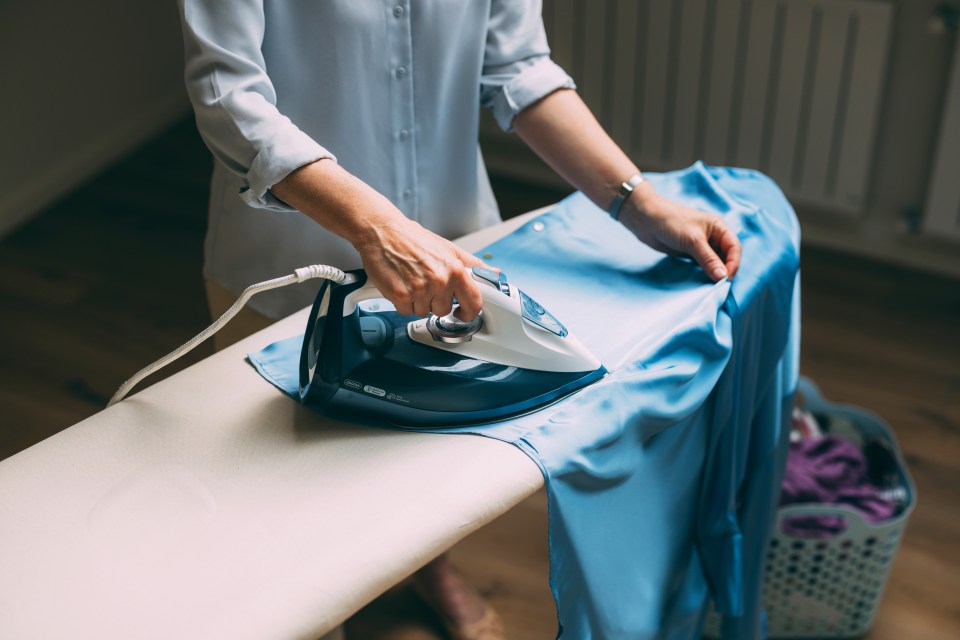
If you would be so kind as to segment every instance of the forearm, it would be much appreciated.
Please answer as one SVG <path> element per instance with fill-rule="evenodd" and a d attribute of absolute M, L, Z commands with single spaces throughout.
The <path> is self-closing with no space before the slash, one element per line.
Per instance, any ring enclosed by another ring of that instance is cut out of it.
<path fill-rule="evenodd" d="M 474 256 L 409 219 L 385 197 L 331 160 L 319 160 L 299 168 L 271 188 L 273 195 L 294 207 L 330 231 L 346 239 L 357 249 L 370 280 L 401 314 L 423 316 L 431 313 L 440 316 L 450 313 L 455 298 L 459 303 L 461 320 L 471 320 L 481 311 L 482 299 L 478 286 L 464 268 L 484 264 Z"/>
<path fill-rule="evenodd" d="M 615 199 L 621 184 L 640 171 L 603 129 L 574 90 L 558 90 L 521 112 L 514 120 L 514 130 L 548 165 L 605 211 Z M 740 259 L 740 244 L 735 234 L 729 231 L 719 216 L 707 214 L 660 197 L 648 182 L 642 182 L 618 210 L 618 220 L 639 239 L 654 249 L 673 255 L 692 256 L 715 281 L 736 274 Z"/>
<path fill-rule="evenodd" d="M 572 90 L 558 90 L 518 114 L 513 123 L 514 130 L 529 147 L 568 182 L 582 192 L 601 208 L 606 209 L 614 199 L 622 183 L 640 170 L 608 135 L 576 92 Z M 645 198 L 655 198 L 655 193 L 648 183 L 643 183 L 631 201 L 639 205 Z"/>
<path fill-rule="evenodd" d="M 358 248 L 375 241 L 385 228 L 406 222 L 406 218 L 387 198 L 331 160 L 319 160 L 299 168 L 271 188 L 271 192 L 278 198 L 297 209 L 333 233 L 342 237 Z"/>

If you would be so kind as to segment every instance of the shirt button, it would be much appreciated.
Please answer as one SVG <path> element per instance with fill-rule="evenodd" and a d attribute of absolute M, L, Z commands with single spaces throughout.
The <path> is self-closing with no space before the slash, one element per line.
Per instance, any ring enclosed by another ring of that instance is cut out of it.
<path fill-rule="evenodd" d="M 408 199 L 412 196 L 413 192 L 411 188 L 405 188 L 402 193 L 402 195 L 404 199 Z"/>
<path fill-rule="evenodd" d="M 404 66 L 399 66 L 396 70 L 395 72 L 396 78 L 400 79 L 404 77 L 407 73 L 407 68 Z"/>
<path fill-rule="evenodd" d="M 398 134 L 401 141 L 403 141 L 407 140 L 410 136 L 410 131 L 407 129 L 401 129 Z"/>
<path fill-rule="evenodd" d="M 404 13 L 404 7 L 399 5 L 396 5 L 393 9 L 393 15 L 398 18 L 402 17 Z"/>

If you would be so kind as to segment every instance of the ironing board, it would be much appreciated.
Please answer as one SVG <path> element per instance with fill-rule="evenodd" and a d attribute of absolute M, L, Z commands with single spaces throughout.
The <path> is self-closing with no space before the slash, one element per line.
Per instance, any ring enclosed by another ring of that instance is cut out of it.
<path fill-rule="evenodd" d="M 341 426 L 284 398 L 245 362 L 246 353 L 304 330 L 306 309 L 0 463 L 0 638 L 315 638 L 337 626 L 357 610 L 459 540 L 516 505 L 543 485 L 540 468 L 519 450 L 504 442 L 469 435 L 446 437 Z M 466 249 L 477 250 L 515 229 L 538 211 L 459 240 Z"/>
<path fill-rule="evenodd" d="M 278 393 L 243 362 L 246 352 L 272 345 L 250 357 L 287 394 L 305 320 L 304 311 L 0 464 L 0 637 L 316 637 L 448 546 L 533 492 L 548 477 L 552 587 L 563 638 L 698 638 L 709 596 L 723 615 L 723 638 L 762 638 L 760 592 L 763 557 L 783 464 L 798 357 L 798 224 L 777 185 L 756 171 L 696 164 L 686 169 L 648 177 L 664 195 L 723 216 L 742 240 L 746 260 L 734 281 L 711 282 L 698 268 L 647 249 L 578 193 L 535 221 L 519 220 L 463 242 L 474 251 L 517 227 L 516 232 L 483 249 L 537 287 L 537 298 L 556 309 L 608 366 L 611 375 L 550 409 L 445 436 L 338 426 Z M 618 309 L 629 322 L 591 324 L 596 308 Z"/>
<path fill-rule="evenodd" d="M 797 379 L 799 346 L 799 222 L 776 183 L 757 171 L 730 167 L 710 167 L 699 161 L 685 169 L 647 176 L 657 192 L 683 204 L 719 215 L 740 238 L 745 258 L 735 279 L 713 282 L 692 262 L 668 257 L 644 245 L 579 192 L 570 196 L 539 217 L 483 249 L 483 255 L 523 283 L 524 289 L 551 310 L 604 363 L 609 375 L 559 403 L 494 424 L 457 426 L 450 432 L 471 433 L 511 443 L 537 461 L 547 482 L 551 589 L 557 604 L 559 638 L 688 639 L 699 638 L 708 600 L 723 617 L 721 636 L 726 640 L 759 640 L 764 637 L 761 595 L 763 566 L 787 450 L 790 416 Z M 301 335 L 294 335 L 248 356 L 265 378 L 293 399 L 298 398 Z"/>

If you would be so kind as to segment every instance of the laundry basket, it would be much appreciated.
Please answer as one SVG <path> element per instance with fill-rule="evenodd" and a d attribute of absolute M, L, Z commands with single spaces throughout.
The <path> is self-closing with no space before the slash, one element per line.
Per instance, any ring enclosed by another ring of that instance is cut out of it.
<path fill-rule="evenodd" d="M 800 381 L 799 393 L 803 396 L 802 408 L 819 417 L 841 419 L 854 426 L 864 439 L 884 441 L 895 458 L 900 510 L 893 518 L 879 523 L 868 522 L 855 509 L 825 504 L 791 505 L 779 508 L 767 553 L 763 597 L 767 618 L 767 629 L 769 638 L 853 638 L 865 634 L 873 624 L 899 542 L 915 503 L 915 488 L 892 433 L 876 415 L 852 406 L 830 403 L 824 400 L 815 384 L 805 378 Z M 831 538 L 797 538 L 784 531 L 784 521 L 799 516 L 831 516 L 846 519 L 846 529 Z M 719 637 L 720 617 L 712 611 L 708 617 L 704 632 L 707 637 Z"/>

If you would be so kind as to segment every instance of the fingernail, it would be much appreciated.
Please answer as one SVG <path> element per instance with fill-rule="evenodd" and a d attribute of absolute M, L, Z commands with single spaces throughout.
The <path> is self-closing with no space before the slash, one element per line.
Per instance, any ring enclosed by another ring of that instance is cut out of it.
<path fill-rule="evenodd" d="M 725 268 L 718 266 L 711 271 L 711 275 L 713 279 L 718 281 L 728 276 L 728 274 Z"/>

